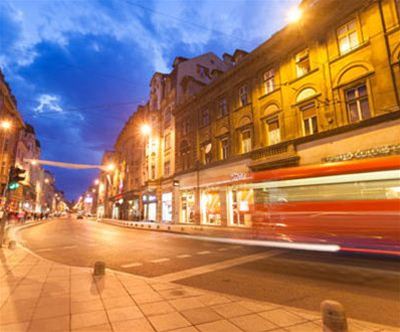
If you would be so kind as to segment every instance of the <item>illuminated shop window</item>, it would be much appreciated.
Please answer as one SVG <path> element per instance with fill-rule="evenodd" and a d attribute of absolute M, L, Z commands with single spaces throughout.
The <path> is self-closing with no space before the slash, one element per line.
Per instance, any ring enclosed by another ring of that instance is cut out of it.
<path fill-rule="evenodd" d="M 340 54 L 344 54 L 355 48 L 359 45 L 358 34 L 356 20 L 352 20 L 344 25 L 337 29 L 337 36 L 339 45 L 340 53 Z"/>
<path fill-rule="evenodd" d="M 348 114 L 349 120 L 351 123 L 356 122 L 370 118 L 371 116 L 368 98 L 368 94 L 366 86 L 364 82 L 363 84 L 345 91 L 346 103 Z"/>

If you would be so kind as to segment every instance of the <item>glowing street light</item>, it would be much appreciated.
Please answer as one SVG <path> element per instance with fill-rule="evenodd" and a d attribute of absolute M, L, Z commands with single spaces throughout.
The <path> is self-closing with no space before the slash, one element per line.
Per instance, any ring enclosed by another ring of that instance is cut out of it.
<path fill-rule="evenodd" d="M 141 131 L 143 135 L 149 135 L 151 132 L 151 127 L 147 124 L 143 124 L 141 127 Z"/>
<path fill-rule="evenodd" d="M 94 181 L 94 185 L 99 185 L 100 182 L 99 179 L 95 179 Z"/>
<path fill-rule="evenodd" d="M 301 9 L 297 7 L 292 7 L 294 8 L 290 9 L 288 13 L 286 18 L 289 23 L 295 23 L 299 21 L 301 19 L 302 15 L 302 11 Z"/>
<path fill-rule="evenodd" d="M 109 164 L 106 166 L 106 170 L 109 171 L 113 171 L 115 169 L 115 165 L 113 164 Z"/>
<path fill-rule="evenodd" d="M 2 120 L 0 123 L 0 127 L 5 130 L 9 130 L 12 126 L 12 125 L 11 121 L 7 120 Z"/>

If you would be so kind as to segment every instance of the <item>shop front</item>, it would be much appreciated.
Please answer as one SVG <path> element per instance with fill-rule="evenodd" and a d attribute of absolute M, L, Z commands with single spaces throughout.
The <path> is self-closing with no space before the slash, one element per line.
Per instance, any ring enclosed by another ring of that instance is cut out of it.
<path fill-rule="evenodd" d="M 181 208 L 180 209 L 181 213 L 180 220 L 181 223 L 186 223 L 190 224 L 195 223 L 195 192 L 190 190 L 186 191 L 181 191 L 180 204 Z"/>
<path fill-rule="evenodd" d="M 201 216 L 201 224 L 217 225 L 221 225 L 222 221 L 222 203 L 224 200 L 224 196 L 226 196 L 226 191 L 222 190 L 203 190 L 201 194 L 200 210 Z"/>
<path fill-rule="evenodd" d="M 172 199 L 173 197 L 172 192 L 164 192 L 162 195 L 162 222 L 165 223 L 171 223 L 172 221 L 172 209 L 173 203 Z"/>
<path fill-rule="evenodd" d="M 157 218 L 157 197 L 155 193 L 147 193 L 142 196 L 144 215 L 144 220 L 149 221 L 156 222 Z"/>
<path fill-rule="evenodd" d="M 252 224 L 252 210 L 254 203 L 253 190 L 249 189 L 241 189 L 229 188 L 228 193 L 228 204 L 227 202 L 228 209 L 228 226 L 237 226 L 250 227 Z"/>

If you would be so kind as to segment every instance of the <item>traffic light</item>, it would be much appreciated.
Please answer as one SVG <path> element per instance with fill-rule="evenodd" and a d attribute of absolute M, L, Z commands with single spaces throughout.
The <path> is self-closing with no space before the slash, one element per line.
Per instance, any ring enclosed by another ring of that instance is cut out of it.
<path fill-rule="evenodd" d="M 11 167 L 10 170 L 9 176 L 9 180 L 8 189 L 10 190 L 14 190 L 18 188 L 19 186 L 19 182 L 23 181 L 25 178 L 24 174 L 25 174 L 26 171 L 23 169 L 16 167 Z"/>

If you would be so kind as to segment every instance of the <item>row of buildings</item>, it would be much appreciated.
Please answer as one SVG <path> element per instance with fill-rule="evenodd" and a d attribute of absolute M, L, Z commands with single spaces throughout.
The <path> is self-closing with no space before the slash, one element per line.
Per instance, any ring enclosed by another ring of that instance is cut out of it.
<path fill-rule="evenodd" d="M 38 164 L 34 162 L 26 162 L 27 159 L 35 160 L 40 159 L 41 150 L 41 146 L 33 127 L 24 121 L 17 107 L 17 101 L 4 77 L 3 73 L 0 70 L 0 191 L 0 210 L 4 208 L 6 194 L 9 198 L 9 211 L 13 213 L 23 212 L 30 215 L 37 214 L 48 214 L 54 212 L 61 212 L 67 209 L 63 192 L 56 189 L 54 175 L 49 171 L 44 169 Z M 5 193 L 11 167 L 16 167 L 25 170 L 25 178 L 17 189 Z"/>
<path fill-rule="evenodd" d="M 286 26 L 250 53 L 240 50 L 219 57 L 210 52 L 190 59 L 182 57 L 175 58 L 171 73 L 155 73 L 150 82 L 150 95 L 147 103 L 138 107 L 128 120 L 117 138 L 113 151 L 104 152 L 103 163 L 110 169 L 101 173 L 98 180 L 85 195 L 92 198 L 93 208 L 99 217 L 133 220 L 148 220 L 165 223 L 189 223 L 234 226 L 248 226 L 252 221 L 244 214 L 238 213 L 241 203 L 250 200 L 249 192 L 230 189 L 229 182 L 245 177 L 248 173 L 268 169 L 332 162 L 353 158 L 365 158 L 371 155 L 400 153 L 400 0 L 303 0 L 300 6 L 303 15 L 299 21 Z"/>

